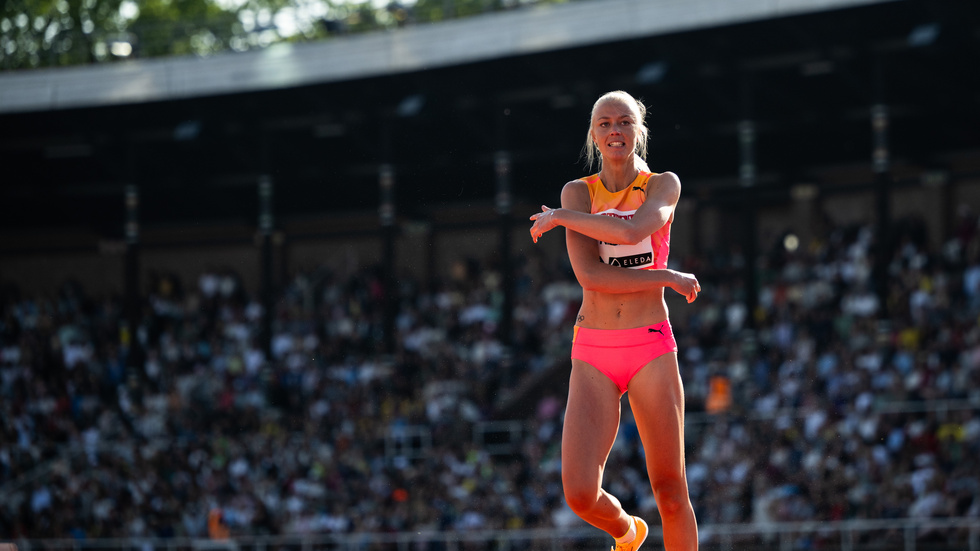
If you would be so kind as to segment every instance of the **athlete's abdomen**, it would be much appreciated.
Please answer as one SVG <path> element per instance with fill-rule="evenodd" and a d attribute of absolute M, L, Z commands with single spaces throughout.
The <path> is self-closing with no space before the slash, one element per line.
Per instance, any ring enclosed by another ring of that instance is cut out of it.
<path fill-rule="evenodd" d="M 583 290 L 583 300 L 576 325 L 597 329 L 628 329 L 661 322 L 669 317 L 662 287 L 648 291 L 622 294 L 614 294 Z"/>

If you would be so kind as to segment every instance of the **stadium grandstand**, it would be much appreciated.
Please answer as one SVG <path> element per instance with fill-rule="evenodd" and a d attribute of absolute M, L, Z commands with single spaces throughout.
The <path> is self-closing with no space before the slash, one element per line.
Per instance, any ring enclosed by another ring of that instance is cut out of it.
<path fill-rule="evenodd" d="M 115 36 L 120 43 L 63 66 L 16 56 L 32 2 L 8 2 L 0 15 L 0 515 L 0 539 L 24 551 L 597 549 L 610 543 L 563 504 L 559 454 L 572 322 L 582 297 L 557 231 L 532 244 L 527 218 L 586 170 L 580 156 L 592 102 L 606 90 L 625 89 L 649 106 L 650 168 L 678 173 L 683 183 L 669 266 L 696 274 L 704 291 L 693 305 L 669 296 L 687 402 L 687 469 L 703 549 L 980 550 L 980 3 L 955 0 L 626 0 L 419 2 L 352 3 L 344 18 L 323 17 L 308 40 L 262 39 L 263 27 L 229 46 L 187 55 L 133 29 Z M 623 423 L 604 479 L 627 506 L 653 520 L 649 548 L 663 546 L 636 429 L 625 401 Z"/>

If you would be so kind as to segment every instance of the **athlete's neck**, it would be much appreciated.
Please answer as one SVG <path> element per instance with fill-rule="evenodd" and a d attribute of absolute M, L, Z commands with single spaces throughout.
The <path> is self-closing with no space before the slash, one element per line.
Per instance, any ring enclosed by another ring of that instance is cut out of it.
<path fill-rule="evenodd" d="M 636 178 L 640 171 L 633 159 L 628 160 L 630 161 L 619 163 L 610 163 L 604 161 L 599 173 L 599 177 L 602 182 L 609 191 L 614 192 L 621 191 L 630 185 Z"/>

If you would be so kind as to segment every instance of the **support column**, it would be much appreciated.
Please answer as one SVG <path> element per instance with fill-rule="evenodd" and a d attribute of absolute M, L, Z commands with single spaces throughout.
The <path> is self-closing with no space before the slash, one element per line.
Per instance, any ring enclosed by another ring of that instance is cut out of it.
<path fill-rule="evenodd" d="M 795 231 L 798 237 L 799 246 L 807 250 L 814 238 L 814 228 L 818 220 L 818 207 L 819 187 L 814 184 L 796 184 L 791 188 L 790 193 L 792 200 L 792 218 L 795 224 Z"/>
<path fill-rule="evenodd" d="M 508 151 L 498 151 L 495 157 L 496 187 L 496 207 L 499 223 L 500 265 L 502 281 L 503 301 L 500 322 L 499 337 L 503 345 L 509 347 L 513 340 L 513 319 L 515 283 L 513 263 L 511 230 L 512 224 L 512 200 L 510 186 L 511 157 Z"/>
<path fill-rule="evenodd" d="M 756 136 L 755 122 L 750 119 L 745 119 L 738 124 L 738 133 L 740 157 L 739 177 L 740 183 L 744 190 L 740 195 L 742 200 L 740 209 L 743 215 L 742 234 L 742 246 L 745 257 L 743 278 L 745 287 L 745 303 L 747 311 L 747 327 L 755 327 L 755 313 L 758 303 L 757 274 L 757 226 L 756 169 L 755 158 Z"/>
<path fill-rule="evenodd" d="M 134 184 L 125 185 L 124 196 L 125 216 L 124 237 L 126 246 L 125 253 L 124 279 L 125 299 L 124 304 L 125 328 L 125 335 L 123 345 L 128 348 L 126 355 L 126 367 L 137 372 L 142 379 L 144 367 L 142 349 L 138 334 L 140 322 L 140 305 L 141 301 L 139 285 L 140 277 L 139 209 L 139 187 Z"/>
<path fill-rule="evenodd" d="M 920 208 L 929 233 L 929 244 L 935 250 L 940 250 L 944 243 L 954 236 L 953 231 L 958 218 L 949 183 L 948 173 L 943 170 L 927 170 L 921 176 L 921 186 L 925 191 Z"/>
<path fill-rule="evenodd" d="M 383 327 L 384 338 L 383 347 L 386 353 L 394 353 L 396 344 L 395 333 L 395 318 L 397 314 L 397 303 L 396 280 L 393 272 L 397 269 L 396 246 L 395 205 L 394 195 L 395 179 L 393 167 L 387 163 L 382 163 L 379 168 L 379 186 L 380 194 L 379 219 L 382 230 L 383 240 L 384 288 L 384 304 Z"/>
<path fill-rule="evenodd" d="M 889 115 L 887 106 L 881 102 L 871 106 L 871 124 L 873 137 L 872 166 L 875 176 L 875 239 L 874 260 L 872 275 L 875 292 L 879 301 L 879 316 L 887 316 L 888 279 L 887 272 L 890 252 L 892 248 L 889 235 L 890 219 L 890 198 L 889 189 L 891 185 L 890 162 L 890 153 L 888 142 Z"/>
<path fill-rule="evenodd" d="M 259 216 L 258 222 L 260 245 L 261 302 L 263 307 L 263 314 L 261 332 L 261 345 L 267 359 L 271 361 L 272 357 L 271 347 L 273 326 L 272 322 L 275 317 L 273 239 L 274 224 L 273 203 L 274 186 L 272 177 L 267 174 L 261 174 L 258 179 Z"/>

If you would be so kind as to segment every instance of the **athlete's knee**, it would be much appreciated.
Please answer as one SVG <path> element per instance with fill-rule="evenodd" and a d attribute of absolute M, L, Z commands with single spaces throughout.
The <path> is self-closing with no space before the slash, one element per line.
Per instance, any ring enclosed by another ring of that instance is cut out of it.
<path fill-rule="evenodd" d="M 683 478 L 672 478 L 659 479 L 653 482 L 652 485 L 658 509 L 662 515 L 670 516 L 691 507 L 687 484 Z"/>
<path fill-rule="evenodd" d="M 570 485 L 565 484 L 564 493 L 566 503 L 573 512 L 580 515 L 589 511 L 596 506 L 599 496 L 599 492 L 595 487 Z"/>

